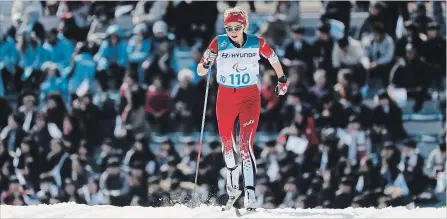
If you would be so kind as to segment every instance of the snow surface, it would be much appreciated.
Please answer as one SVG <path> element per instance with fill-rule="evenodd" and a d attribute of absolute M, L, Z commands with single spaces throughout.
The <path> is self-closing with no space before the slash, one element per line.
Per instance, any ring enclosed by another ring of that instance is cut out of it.
<path fill-rule="evenodd" d="M 90 206 L 71 203 L 62 203 L 64 204 L 25 206 L 12 206 L 0 205 L 0 218 L 237 218 L 234 209 L 224 212 L 220 211 L 220 207 L 202 205 L 201 207 L 192 209 L 184 206 L 164 207 L 159 208 L 130 206 L 126 207 L 118 207 L 102 205 L 103 206 Z M 446 207 L 438 208 L 418 208 L 409 210 L 404 207 L 399 207 L 391 208 L 384 209 L 364 208 L 359 208 L 355 209 L 351 208 L 339 210 L 331 209 L 258 209 L 258 212 L 245 215 L 241 218 L 447 218 Z"/>

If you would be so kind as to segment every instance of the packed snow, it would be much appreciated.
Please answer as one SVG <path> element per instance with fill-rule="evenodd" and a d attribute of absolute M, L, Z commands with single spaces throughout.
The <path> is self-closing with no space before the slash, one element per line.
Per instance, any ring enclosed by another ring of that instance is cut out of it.
<path fill-rule="evenodd" d="M 0 218 L 238 218 L 234 209 L 224 212 L 220 211 L 220 207 L 210 206 L 203 206 L 196 208 L 189 208 L 185 206 L 163 207 L 158 208 L 129 206 L 127 207 L 117 207 L 104 205 L 100 206 L 89 206 L 71 203 L 62 203 L 64 204 L 27 206 L 8 206 L 4 205 L 0 206 Z M 258 209 L 257 212 L 243 215 L 241 218 L 446 218 L 447 214 L 446 207 L 438 208 L 418 208 L 409 210 L 404 207 L 392 207 L 381 209 L 368 208 L 328 209 Z"/>

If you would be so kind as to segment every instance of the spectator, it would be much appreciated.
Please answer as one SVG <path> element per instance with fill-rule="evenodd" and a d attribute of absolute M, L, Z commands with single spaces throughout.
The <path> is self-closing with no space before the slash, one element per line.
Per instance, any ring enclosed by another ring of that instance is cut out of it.
<path fill-rule="evenodd" d="M 388 95 L 385 90 L 380 90 L 374 98 L 376 105 L 373 109 L 372 122 L 373 120 L 373 129 L 375 133 L 380 133 L 380 135 L 388 136 L 392 139 L 389 140 L 396 140 L 404 138 L 408 135 L 407 134 L 403 126 L 402 115 L 402 111 L 392 99 Z"/>
<path fill-rule="evenodd" d="M 122 83 L 126 67 L 128 63 L 128 59 L 126 51 L 127 43 L 122 39 L 123 35 L 122 31 L 118 25 L 112 25 L 107 28 L 106 35 L 106 40 L 103 41 L 98 51 L 94 56 L 94 60 L 98 62 L 97 71 L 97 78 L 103 90 L 107 90 L 109 86 L 107 78 L 110 77 L 115 80 L 115 88 L 118 88 Z"/>
<path fill-rule="evenodd" d="M 400 154 L 398 152 L 387 158 L 385 158 L 384 163 L 383 169 L 384 169 L 382 176 L 384 178 L 385 182 L 384 192 L 385 196 L 381 197 L 379 200 L 379 208 L 390 206 L 400 206 L 408 204 L 408 196 L 410 193 L 407 184 L 403 175 L 397 167 L 400 159 Z"/>
<path fill-rule="evenodd" d="M 108 159 L 107 164 L 107 169 L 101 176 L 99 184 L 101 191 L 105 196 L 106 200 L 108 200 L 104 203 L 116 206 L 124 206 L 128 204 L 129 196 L 129 186 L 126 180 L 127 174 L 120 170 L 120 162 L 117 158 L 113 157 Z"/>
<path fill-rule="evenodd" d="M 146 114 L 144 107 L 144 91 L 141 87 L 136 87 L 132 90 L 131 101 L 127 105 L 122 114 L 122 120 L 126 130 L 127 136 L 131 141 L 141 138 L 150 139 L 150 127 L 148 122 L 144 119 Z"/>
<path fill-rule="evenodd" d="M 67 112 L 67 110 L 62 98 L 60 94 L 58 93 L 50 93 L 46 98 L 46 103 L 43 112 L 45 112 L 46 118 L 46 122 L 55 124 L 58 129 L 61 130 L 63 129 L 63 123 L 64 117 Z M 51 135 L 51 130 L 50 133 Z"/>
<path fill-rule="evenodd" d="M 437 23 L 433 22 L 428 25 L 427 30 L 427 36 L 428 38 L 425 44 L 422 56 L 425 57 L 426 61 L 434 66 L 436 73 L 435 77 L 436 86 L 438 89 L 443 87 L 440 82 L 444 80 L 445 76 L 444 72 L 446 72 L 446 42 L 440 34 L 440 27 Z"/>
<path fill-rule="evenodd" d="M 66 82 L 60 73 L 55 63 L 47 62 L 42 66 L 42 75 L 40 79 L 40 85 L 39 89 L 40 91 L 39 102 L 45 102 L 45 98 L 46 100 L 50 95 L 55 93 L 60 96 L 62 100 L 68 100 L 67 84 L 64 82 Z"/>
<path fill-rule="evenodd" d="M 19 106 L 18 110 L 21 115 L 23 120 L 23 124 L 22 129 L 27 133 L 29 133 L 33 127 L 34 126 L 37 112 L 37 107 L 38 103 L 37 94 L 34 92 L 30 90 L 31 91 L 23 91 L 21 97 L 20 104 L 20 108 Z"/>
<path fill-rule="evenodd" d="M 100 205 L 105 204 L 105 199 L 104 194 L 100 191 L 99 186 L 99 182 L 96 180 L 90 178 L 88 184 L 84 185 L 80 190 L 81 190 L 82 197 L 83 197 L 87 205 Z"/>
<path fill-rule="evenodd" d="M 415 10 L 413 19 L 415 26 L 417 32 L 419 33 L 426 34 L 427 32 L 427 28 L 429 23 L 433 21 L 433 20 L 431 17 L 427 16 L 426 8 L 424 4 L 422 3 L 418 3 Z"/>
<path fill-rule="evenodd" d="M 189 70 L 183 70 L 185 71 L 180 71 L 178 77 L 179 83 L 173 90 L 171 94 L 173 98 L 173 108 L 170 116 L 172 121 L 183 121 L 178 127 L 177 125 L 177 129 L 185 132 L 190 132 L 194 130 L 192 125 L 193 119 L 192 115 L 194 107 L 195 101 L 193 98 L 196 96 L 196 92 L 191 82 L 193 77 L 193 73 Z"/>
<path fill-rule="evenodd" d="M 12 108 L 8 103 L 6 98 L 0 96 L 0 128 L 4 128 L 7 124 L 8 123 L 8 119 L 9 115 L 13 112 Z"/>
<path fill-rule="evenodd" d="M 334 89 L 336 97 L 341 104 L 345 107 L 347 107 L 348 103 L 348 101 L 353 92 L 358 92 L 359 90 L 358 86 L 353 80 L 353 72 L 349 69 L 340 69 L 338 73 L 337 82 L 337 84 L 335 84 Z"/>
<path fill-rule="evenodd" d="M 370 7 L 369 11 L 369 15 L 362 25 L 359 31 L 359 35 L 357 37 L 358 40 L 362 42 L 363 45 L 365 43 L 364 42 L 373 31 L 375 22 L 376 23 L 382 23 L 383 25 L 384 32 L 390 35 L 390 36 L 394 36 L 395 29 L 391 29 L 391 22 L 386 15 L 387 15 L 387 4 L 381 1 L 378 1 L 373 4 Z"/>
<path fill-rule="evenodd" d="M 163 133 L 167 133 L 170 129 L 169 122 L 169 111 L 171 108 L 172 103 L 172 99 L 168 92 L 163 86 L 160 76 L 154 79 L 153 84 L 149 86 L 146 96 L 145 108 L 148 115 L 148 120 L 150 123 L 154 123 L 159 126 L 159 132 Z"/>
<path fill-rule="evenodd" d="M 76 44 L 76 48 L 72 58 L 70 62 L 70 66 L 64 69 L 63 73 L 68 81 L 68 91 L 70 95 L 74 94 L 81 85 L 82 85 L 86 80 L 90 88 L 94 88 L 96 83 L 95 80 L 96 68 L 96 64 L 93 58 L 92 52 L 90 47 L 86 43 L 80 42 Z"/>
<path fill-rule="evenodd" d="M 446 152 L 446 144 L 447 143 L 443 142 L 438 145 L 438 148 L 433 149 L 430 153 L 427 159 L 426 166 L 428 170 L 428 175 L 430 182 L 431 185 L 434 185 L 436 193 L 440 193 L 445 192 L 445 186 L 442 184 L 446 185 L 445 178 L 445 174 Z"/>
<path fill-rule="evenodd" d="M 105 38 L 105 34 L 109 26 L 115 25 L 117 24 L 114 15 L 113 11 L 109 9 L 110 5 L 101 4 L 92 8 L 94 14 L 92 18 L 93 21 L 92 21 L 90 25 L 90 29 L 88 30 L 87 39 L 89 42 L 93 42 L 98 45 L 102 44 L 101 43 L 101 39 Z"/>
<path fill-rule="evenodd" d="M 274 76 L 274 72 L 270 71 L 266 71 L 263 76 L 263 84 L 261 88 L 261 120 L 261 129 L 269 132 L 273 132 L 278 129 L 278 120 L 276 116 L 279 112 L 279 103 L 280 99 L 275 93 L 275 85 L 273 84 Z"/>
<path fill-rule="evenodd" d="M 285 52 L 283 62 L 287 66 L 293 66 L 303 64 L 306 73 L 302 76 L 308 80 L 310 80 L 310 74 L 314 71 L 313 67 L 312 46 L 303 39 L 304 28 L 299 26 L 293 26 L 292 29 L 292 42 L 288 43 L 285 48 Z"/>
<path fill-rule="evenodd" d="M 416 27 L 412 21 L 407 21 L 405 24 L 405 32 L 403 36 L 399 39 L 396 41 L 395 54 L 396 58 L 402 58 L 406 57 L 406 46 L 409 44 L 413 45 L 414 49 L 420 54 L 423 54 L 424 49 L 423 47 L 425 43 L 426 37 L 424 34 L 419 33 L 416 29 Z"/>
<path fill-rule="evenodd" d="M 405 59 L 400 59 L 394 66 L 391 70 L 390 74 L 390 83 L 389 88 L 405 88 L 407 93 L 408 97 L 416 99 L 416 102 L 413 107 L 413 111 L 418 112 L 420 111 L 427 96 L 427 91 L 433 78 L 434 72 L 430 66 L 426 62 L 422 60 L 417 51 L 411 44 L 408 44 L 406 50 L 406 55 Z"/>
<path fill-rule="evenodd" d="M 139 72 L 139 81 L 144 83 L 143 73 L 141 65 L 145 59 L 149 56 L 149 52 L 151 49 L 152 42 L 149 38 L 149 33 L 146 24 L 142 23 L 137 25 L 132 29 L 133 35 L 131 38 L 127 47 L 127 51 L 129 59 L 130 65 L 133 71 Z"/>
<path fill-rule="evenodd" d="M 57 13 L 62 21 L 59 27 L 65 37 L 74 43 L 74 44 L 81 41 L 86 41 L 88 33 L 90 28 L 90 24 L 87 19 L 88 14 L 90 9 L 90 2 L 72 2 L 69 1 L 65 2 L 66 10 L 61 10 L 61 4 Z"/>
<path fill-rule="evenodd" d="M 25 133 L 22 128 L 23 121 L 23 117 L 18 113 L 14 113 L 9 116 L 7 126 L 3 128 L 0 134 L 0 139 L 5 147 L 9 154 L 13 155 L 15 150 L 15 149 L 19 147 L 25 135 Z"/>
<path fill-rule="evenodd" d="M 325 10 L 324 15 L 327 19 L 333 19 L 341 22 L 344 26 L 344 37 L 347 37 L 349 34 L 351 15 L 351 10 L 352 6 L 351 2 L 335 1 L 324 1 L 323 5 L 324 5 Z"/>
<path fill-rule="evenodd" d="M 29 88 L 34 89 L 38 84 L 37 80 L 40 78 L 41 70 L 43 66 L 44 62 L 48 61 L 50 57 L 48 49 L 43 46 L 41 41 L 40 43 L 34 33 L 24 31 L 18 33 L 18 37 L 16 45 L 19 49 L 20 55 L 20 59 L 18 67 L 16 70 L 14 81 L 14 84 L 18 92 L 23 88 Z"/>
<path fill-rule="evenodd" d="M 23 31 L 31 32 L 35 32 L 36 35 L 40 42 L 45 42 L 45 29 L 43 25 L 39 21 L 40 17 L 42 13 L 42 8 L 40 4 L 35 1 L 31 1 L 24 5 L 18 1 L 14 1 L 11 14 L 13 18 L 15 25 L 11 26 L 7 31 L 10 37 L 15 38 L 17 33 Z"/>
<path fill-rule="evenodd" d="M 420 194 L 425 189 L 426 185 L 426 180 L 423 173 L 424 163 L 424 159 L 420 153 L 416 142 L 411 140 L 406 140 L 403 144 L 404 147 L 402 151 L 402 160 L 399 166 L 404 176 L 405 180 L 412 195 L 416 196 Z"/>
<path fill-rule="evenodd" d="M 0 57 L 4 57 L 0 61 L 0 71 L 2 76 L 0 78 L 0 96 L 3 96 L 11 90 L 11 86 L 15 81 L 14 77 L 17 66 L 20 60 L 20 54 L 15 44 L 14 38 L 10 36 L 6 35 L 0 35 Z M 14 82 L 10 84 L 9 82 Z"/>
<path fill-rule="evenodd" d="M 350 106 L 346 109 L 348 117 L 353 116 L 358 116 L 359 122 L 361 126 L 362 127 L 366 130 L 370 129 L 372 124 L 372 118 L 371 120 L 372 114 L 372 110 L 363 102 L 363 98 L 360 92 L 353 92 L 350 96 L 349 100 Z"/>
<path fill-rule="evenodd" d="M 353 81 L 360 86 L 362 86 L 365 84 L 366 76 L 366 68 L 370 65 L 366 57 L 364 57 L 364 52 L 362 47 L 359 41 L 357 41 L 350 37 L 346 37 L 337 41 L 334 47 L 332 54 L 332 64 L 335 69 L 343 68 L 347 68 L 351 70 L 353 74 Z"/>
<path fill-rule="evenodd" d="M 107 119 L 106 115 L 98 106 L 93 103 L 93 99 L 92 95 L 89 91 L 85 94 L 78 92 L 78 98 L 73 101 L 72 113 L 82 121 L 78 124 L 83 126 L 80 134 L 78 142 L 81 138 L 85 138 L 89 149 L 100 144 L 103 136 L 99 130 L 101 120 Z"/>
<path fill-rule="evenodd" d="M 44 45 L 43 45 L 45 49 L 47 49 L 51 55 L 50 56 L 49 61 L 54 62 L 57 66 L 59 70 L 60 71 L 64 70 L 69 65 L 72 58 L 73 53 L 75 49 L 72 44 L 71 42 L 55 29 L 51 29 L 48 34 L 48 36 L 47 40 Z"/>
<path fill-rule="evenodd" d="M 367 38 L 365 45 L 365 55 L 369 60 L 370 65 L 366 68 L 369 72 L 370 77 L 379 77 L 382 81 L 382 85 L 387 86 L 388 84 L 389 70 L 391 67 L 390 65 L 392 64 L 395 47 L 393 40 L 386 32 L 384 25 L 381 23 L 375 23 L 373 26 L 373 32 Z"/>
<path fill-rule="evenodd" d="M 137 6 L 136 4 L 135 9 L 133 12 L 132 22 L 135 24 L 142 23 L 148 23 L 150 24 L 162 19 L 164 14 L 166 13 L 166 8 L 168 4 L 168 2 L 149 1 L 143 0 L 142 1 L 138 1 Z"/>
<path fill-rule="evenodd" d="M 318 29 L 317 38 L 313 46 L 314 55 L 313 56 L 314 60 L 317 64 L 316 63 L 317 68 L 325 70 L 327 74 L 328 84 L 334 84 L 336 76 L 333 72 L 332 61 L 332 52 L 334 45 L 333 41 L 329 34 L 331 27 L 329 23 L 325 22 L 319 25 Z"/>
<path fill-rule="evenodd" d="M 342 105 L 334 99 L 333 95 L 329 93 L 328 93 L 321 97 L 321 101 L 320 105 L 318 109 L 318 115 L 316 118 L 316 126 L 319 128 L 328 127 L 326 126 L 333 127 L 339 127 L 341 128 L 346 126 L 348 121 L 348 119 Z"/>
<path fill-rule="evenodd" d="M 292 90 L 292 91 L 288 93 L 287 98 L 283 106 L 282 105 L 281 114 L 283 115 L 284 119 L 283 124 L 286 126 L 290 125 L 293 121 L 295 117 L 295 113 L 300 111 L 302 115 L 303 114 L 310 115 L 313 111 L 313 109 L 311 105 L 305 101 L 303 97 L 304 97 L 303 91 L 302 91 L 298 89 L 296 90 Z"/>
<path fill-rule="evenodd" d="M 39 150 L 42 154 L 46 154 L 49 152 L 50 146 L 51 137 L 49 133 L 49 129 L 46 120 L 45 115 L 40 112 L 36 114 L 35 119 L 35 124 L 30 131 L 29 135 L 32 137 L 34 141 L 36 141 L 37 145 L 39 145 Z"/>
<path fill-rule="evenodd" d="M 319 101 L 317 100 L 320 99 L 325 93 L 329 92 L 326 77 L 326 73 L 324 70 L 320 69 L 318 69 L 313 75 L 313 79 L 315 83 L 315 85 L 310 88 L 310 92 L 311 98 L 310 102 L 311 102 L 313 106 L 316 106 L 317 105 Z"/>

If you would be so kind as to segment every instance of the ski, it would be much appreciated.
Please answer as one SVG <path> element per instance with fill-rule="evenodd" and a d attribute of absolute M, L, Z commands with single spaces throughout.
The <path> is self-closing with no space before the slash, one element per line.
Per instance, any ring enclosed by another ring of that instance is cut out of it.
<path fill-rule="evenodd" d="M 242 192 L 239 191 L 235 196 L 230 196 L 225 206 L 225 207 L 222 208 L 222 211 L 227 211 L 231 209 L 236 201 L 237 201 L 240 196 Z"/>
<path fill-rule="evenodd" d="M 257 212 L 256 209 L 250 209 L 242 210 L 242 211 L 238 209 L 235 209 L 236 215 L 237 217 L 241 217 L 247 215 L 252 214 Z"/>

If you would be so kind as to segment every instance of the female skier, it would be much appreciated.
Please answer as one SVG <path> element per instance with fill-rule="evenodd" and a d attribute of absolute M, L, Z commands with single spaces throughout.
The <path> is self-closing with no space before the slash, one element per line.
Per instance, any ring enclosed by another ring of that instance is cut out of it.
<path fill-rule="evenodd" d="M 242 164 L 242 172 L 245 186 L 244 207 L 248 210 L 254 210 L 256 201 L 255 190 L 256 160 L 253 153 L 253 144 L 260 114 L 260 92 L 257 85 L 259 78 L 259 66 L 258 61 L 261 55 L 269 60 L 278 77 L 279 82 L 276 88 L 276 95 L 284 95 L 287 91 L 287 78 L 275 53 L 262 37 L 246 33 L 248 26 L 248 13 L 243 9 L 236 7 L 225 10 L 224 21 L 226 33 L 215 37 L 206 50 L 197 68 L 198 74 L 202 76 L 207 74 L 210 66 L 216 61 L 217 69 L 216 79 L 219 84 L 216 105 L 216 110 L 219 132 L 222 142 L 224 158 L 227 170 L 227 191 L 229 199 L 224 210 L 229 210 L 240 195 L 239 184 L 240 169 L 236 162 L 234 149 L 235 145 L 234 126 L 236 118 L 239 117 L 240 128 L 239 141 Z"/>

